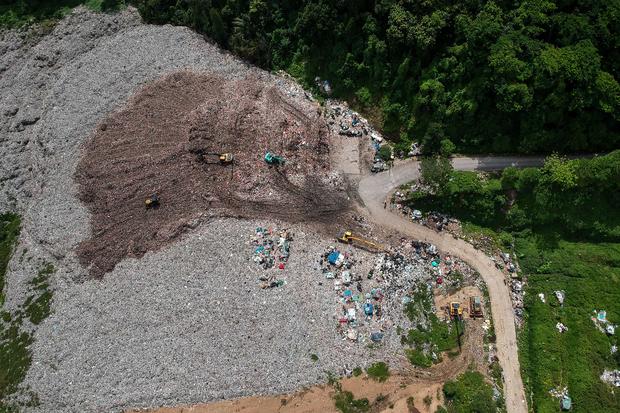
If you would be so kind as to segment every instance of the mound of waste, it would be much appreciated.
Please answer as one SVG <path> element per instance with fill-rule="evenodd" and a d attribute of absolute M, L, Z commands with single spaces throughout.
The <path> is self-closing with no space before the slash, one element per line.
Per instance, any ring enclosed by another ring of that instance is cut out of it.
<path fill-rule="evenodd" d="M 182 71 L 170 74 L 144 87 L 128 101 L 127 106 L 101 122 L 84 150 L 76 174 L 81 199 L 91 211 L 92 236 L 78 247 L 81 264 L 90 267 L 91 275 L 101 277 L 125 257 L 141 257 L 145 252 L 158 249 L 198 224 L 203 217 L 224 216 L 253 217 L 274 217 L 291 222 L 306 221 L 328 222 L 347 209 L 348 201 L 336 188 L 329 167 L 329 131 L 317 104 L 308 99 L 294 100 L 285 94 L 286 89 L 256 78 L 228 80 L 209 74 Z"/>

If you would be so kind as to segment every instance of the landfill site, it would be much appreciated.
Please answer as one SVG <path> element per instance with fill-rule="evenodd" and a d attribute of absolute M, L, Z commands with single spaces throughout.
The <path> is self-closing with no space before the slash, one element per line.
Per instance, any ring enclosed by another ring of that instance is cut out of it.
<path fill-rule="evenodd" d="M 322 104 L 289 77 L 266 72 L 242 62 L 184 27 L 144 25 L 132 7 L 115 14 L 96 14 L 79 7 L 37 41 L 33 33 L 18 31 L 3 33 L 0 43 L 0 128 L 2 139 L 0 159 L 0 209 L 16 209 L 22 217 L 22 232 L 6 276 L 6 310 L 15 309 L 25 299 L 30 283 L 44 263 L 53 265 L 51 314 L 36 326 L 25 321 L 24 328 L 33 334 L 31 365 L 15 399 L 36 393 L 37 402 L 27 412 L 114 412 L 190 405 L 245 397 L 281 395 L 326 382 L 328 374 L 345 377 L 380 360 L 389 364 L 393 374 L 414 377 L 417 388 L 432 388 L 473 366 L 491 380 L 487 366 L 499 359 L 511 387 L 510 365 L 519 371 L 517 357 L 508 357 L 491 342 L 482 342 L 495 326 L 499 342 L 514 329 L 509 297 L 507 319 L 491 322 L 491 304 L 484 294 L 488 273 L 474 267 L 466 255 L 456 256 L 433 241 L 407 235 L 376 223 L 356 188 L 373 165 L 373 154 L 382 139 L 367 121 L 339 101 Z M 408 318 L 404 310 L 419 294 L 434 296 L 431 308 L 442 324 L 463 317 L 466 327 L 456 355 L 442 358 L 431 346 L 421 347 L 435 366 L 416 368 L 407 359 L 402 335 L 410 328 L 428 328 L 427 318 Z M 491 295 L 506 288 L 501 280 L 489 286 Z"/>

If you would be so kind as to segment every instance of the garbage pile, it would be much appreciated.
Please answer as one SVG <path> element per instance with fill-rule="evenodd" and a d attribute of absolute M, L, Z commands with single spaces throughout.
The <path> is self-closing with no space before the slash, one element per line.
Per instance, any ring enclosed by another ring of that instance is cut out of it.
<path fill-rule="evenodd" d="M 603 374 L 600 376 L 601 380 L 610 384 L 614 386 L 615 387 L 620 387 L 620 370 L 608 371 L 610 370 L 604 370 Z"/>
<path fill-rule="evenodd" d="M 508 272 L 512 274 L 516 274 L 518 270 L 517 266 L 513 260 L 512 255 L 506 252 L 501 252 L 500 255 L 504 265 Z M 504 268 L 500 263 L 500 269 Z"/>
<path fill-rule="evenodd" d="M 610 336 L 615 335 L 615 329 L 617 325 L 611 323 L 607 320 L 606 316 L 607 314 L 605 310 L 599 310 L 601 311 L 594 310 L 595 316 L 591 318 L 597 328 L 602 332 Z"/>
<path fill-rule="evenodd" d="M 393 334 L 393 326 L 406 327 L 411 324 L 402 309 L 414 299 L 414 294 L 421 288 L 428 289 L 432 296 L 432 288 L 448 288 L 456 286 L 460 287 L 464 278 L 474 278 L 475 272 L 463 262 L 448 256 L 441 256 L 435 245 L 422 242 L 403 239 L 398 247 L 387 252 L 376 255 L 373 263 L 358 258 L 353 250 L 331 246 L 325 249 L 318 262 L 321 275 L 320 284 L 333 285 L 336 304 L 335 316 L 337 336 L 352 343 L 381 343 L 388 339 L 398 342 L 400 338 Z"/>
<path fill-rule="evenodd" d="M 274 230 L 270 228 L 257 227 L 251 239 L 251 244 L 253 248 L 253 261 L 267 270 L 275 268 L 280 270 L 284 270 L 290 254 L 290 243 L 292 240 L 292 234 L 286 229 Z M 283 286 L 286 281 L 277 277 L 277 273 L 271 272 L 260 276 L 261 288 L 271 288 Z"/>
<path fill-rule="evenodd" d="M 370 133 L 380 137 L 380 135 L 371 127 L 366 119 L 362 117 L 356 112 L 350 109 L 344 105 L 336 101 L 328 101 L 326 106 L 327 108 L 325 115 L 332 130 L 343 136 L 354 137 L 359 137 L 368 135 Z"/>
<path fill-rule="evenodd" d="M 562 389 L 551 389 L 549 392 L 552 396 L 560 400 L 560 407 L 562 411 L 569 411 L 572 405 L 572 401 L 569 395 L 567 386 Z"/>
<path fill-rule="evenodd" d="M 384 140 L 380 133 L 371 126 L 367 120 L 358 113 L 350 109 L 343 103 L 333 100 L 326 101 L 326 110 L 324 114 L 330 129 L 334 133 L 343 136 L 360 138 L 358 137 L 369 136 L 371 145 L 375 152 L 375 154 L 371 168 L 371 172 L 380 172 L 387 169 L 388 165 L 385 162 L 379 155 L 379 151 L 384 142 Z M 414 150 L 418 153 L 420 149 L 417 145 Z"/>
<path fill-rule="evenodd" d="M 330 245 L 323 253 L 319 261 L 322 276 L 327 280 L 333 280 L 333 285 L 337 302 L 337 309 L 334 314 L 337 324 L 336 331 L 343 339 L 353 342 L 381 342 L 388 327 L 383 316 L 382 306 L 384 295 L 381 288 L 376 287 L 374 283 L 368 282 L 369 278 L 363 279 L 361 274 L 358 270 L 358 260 L 352 250 L 342 250 Z"/>
<path fill-rule="evenodd" d="M 563 324 L 564 323 L 559 322 L 557 323 L 556 324 L 556 328 L 560 333 L 564 333 L 564 332 L 568 331 L 568 327 Z"/>
<path fill-rule="evenodd" d="M 519 327 L 523 326 L 524 302 L 524 282 L 517 279 L 512 279 L 510 284 L 511 288 L 511 297 L 515 314 L 516 322 Z"/>

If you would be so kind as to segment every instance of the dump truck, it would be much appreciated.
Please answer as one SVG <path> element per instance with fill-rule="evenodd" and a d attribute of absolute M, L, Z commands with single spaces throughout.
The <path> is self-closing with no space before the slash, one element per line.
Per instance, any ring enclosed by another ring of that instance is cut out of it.
<path fill-rule="evenodd" d="M 270 152 L 266 152 L 264 159 L 267 164 L 272 165 L 280 166 L 285 164 L 285 161 L 283 157 L 274 154 Z"/>
<path fill-rule="evenodd" d="M 470 317 L 475 318 L 479 318 L 483 317 L 483 310 L 482 306 L 481 297 L 477 296 L 472 296 L 474 297 L 470 297 L 470 306 L 469 313 Z"/>
<path fill-rule="evenodd" d="M 379 244 L 369 240 L 362 237 L 356 236 L 353 235 L 352 231 L 348 230 L 344 232 L 338 237 L 338 241 L 344 243 L 349 244 L 360 247 L 364 247 L 368 249 L 379 251 L 385 251 L 386 248 Z"/>

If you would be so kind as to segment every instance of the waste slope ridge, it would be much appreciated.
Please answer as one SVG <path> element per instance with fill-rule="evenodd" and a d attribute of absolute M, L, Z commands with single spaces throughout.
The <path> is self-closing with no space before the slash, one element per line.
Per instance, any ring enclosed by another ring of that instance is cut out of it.
<path fill-rule="evenodd" d="M 252 76 L 242 80 L 226 80 L 210 74 L 179 71 L 168 75 L 142 88 L 129 101 L 127 106 L 102 121 L 85 147 L 75 175 L 79 188 L 79 196 L 91 212 L 92 236 L 78 246 L 78 255 L 82 264 L 89 267 L 91 276 L 101 277 L 125 257 L 140 257 L 150 250 L 156 250 L 176 239 L 188 229 L 196 226 L 203 216 L 271 216 L 290 221 L 313 220 L 330 220 L 346 209 L 347 203 L 327 182 L 329 169 L 328 152 L 328 130 L 315 105 L 289 102 L 274 86 Z M 262 159 L 267 150 L 285 156 L 286 164 L 282 167 L 270 167 Z M 236 158 L 233 166 L 219 165 L 216 155 L 203 157 L 198 154 L 232 152 Z M 160 199 L 160 207 L 145 209 L 144 198 L 156 193 Z"/>

